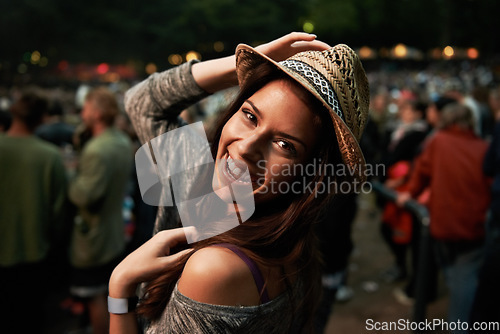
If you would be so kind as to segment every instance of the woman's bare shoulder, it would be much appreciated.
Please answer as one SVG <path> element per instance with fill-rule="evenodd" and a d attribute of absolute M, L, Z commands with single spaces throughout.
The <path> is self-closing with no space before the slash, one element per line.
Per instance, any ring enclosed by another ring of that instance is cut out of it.
<path fill-rule="evenodd" d="M 224 247 L 210 246 L 197 251 L 190 257 L 185 266 L 178 284 L 179 291 L 185 296 L 200 302 L 218 305 L 245 306 L 258 305 L 260 301 L 258 292 L 251 271 L 242 259 L 232 251 Z"/>

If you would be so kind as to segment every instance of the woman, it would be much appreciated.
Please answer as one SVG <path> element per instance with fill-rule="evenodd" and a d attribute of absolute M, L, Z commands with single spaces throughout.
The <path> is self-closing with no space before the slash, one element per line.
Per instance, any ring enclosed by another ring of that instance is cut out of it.
<path fill-rule="evenodd" d="M 315 40 L 315 36 L 303 33 L 293 33 L 254 49 L 243 44 L 237 48 L 236 56 L 198 63 L 189 63 L 151 77 L 127 93 L 127 109 L 142 141 L 147 141 L 178 125 L 175 113 L 209 93 L 240 83 L 240 94 L 222 117 L 212 139 L 217 171 L 227 171 L 225 176 L 236 173 L 233 165 L 220 165 L 222 161 L 235 160 L 246 163 L 255 201 L 255 212 L 248 221 L 224 233 L 193 244 L 193 248 L 170 255 L 172 248 L 186 241 L 184 231 L 180 229 L 161 232 L 122 262 L 115 270 L 110 281 L 110 304 L 126 303 L 141 282 L 149 282 L 138 312 L 150 320 L 146 333 L 175 332 L 226 333 L 239 332 L 300 332 L 310 327 L 320 288 L 318 258 L 313 232 L 313 224 L 322 205 L 340 181 L 358 185 L 363 178 L 364 159 L 358 144 L 368 111 L 368 83 L 359 59 L 351 49 L 341 44 L 334 48 Z M 322 166 L 348 166 L 349 173 L 334 175 L 311 173 L 304 175 L 290 175 L 290 167 L 304 166 L 315 162 L 320 172 Z M 132 313 L 111 314 L 111 333 L 136 333 L 136 316 Z M 159 220 L 168 220 L 169 213 L 159 213 Z M 288 185 L 287 191 L 271 191 L 285 189 L 279 185 Z M 305 50 L 316 50 L 297 54 Z"/>

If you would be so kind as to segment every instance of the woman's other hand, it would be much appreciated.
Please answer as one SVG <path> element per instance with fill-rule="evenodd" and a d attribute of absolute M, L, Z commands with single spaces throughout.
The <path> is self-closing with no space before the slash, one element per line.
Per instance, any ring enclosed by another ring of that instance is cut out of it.
<path fill-rule="evenodd" d="M 193 250 L 187 249 L 171 255 L 172 248 L 180 244 L 186 243 L 185 228 L 179 228 L 177 229 L 161 231 L 140 247 L 125 258 L 114 270 L 111 276 L 109 286 L 109 295 L 114 298 L 127 298 L 134 295 L 138 284 L 151 280 L 174 264 L 182 257 Z"/>

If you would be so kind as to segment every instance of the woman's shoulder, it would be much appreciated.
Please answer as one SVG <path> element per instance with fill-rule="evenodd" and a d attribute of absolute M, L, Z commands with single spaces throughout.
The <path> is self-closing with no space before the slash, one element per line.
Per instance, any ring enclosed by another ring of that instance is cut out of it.
<path fill-rule="evenodd" d="M 197 251 L 188 259 L 178 283 L 178 289 L 184 296 L 203 303 L 218 305 L 241 306 L 251 306 L 260 304 L 260 299 L 258 291 L 250 269 L 244 261 L 236 254 L 228 248 L 216 246 L 208 246 Z"/>

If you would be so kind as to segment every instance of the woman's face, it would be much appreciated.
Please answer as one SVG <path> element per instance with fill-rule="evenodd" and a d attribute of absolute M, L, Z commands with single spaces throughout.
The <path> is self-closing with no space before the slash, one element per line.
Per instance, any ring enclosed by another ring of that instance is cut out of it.
<path fill-rule="evenodd" d="M 301 175 L 293 175 L 293 165 L 304 163 L 310 159 L 316 145 L 319 128 L 314 121 L 315 116 L 305 103 L 297 94 L 302 94 L 297 87 L 284 80 L 277 80 L 269 83 L 245 101 L 239 109 L 229 120 L 223 128 L 218 147 L 216 169 L 219 184 L 229 184 L 235 181 L 240 176 L 247 165 L 251 180 L 237 180 L 243 182 L 251 183 L 253 190 L 254 198 L 257 203 L 267 201 L 291 190 L 289 183 Z"/>

